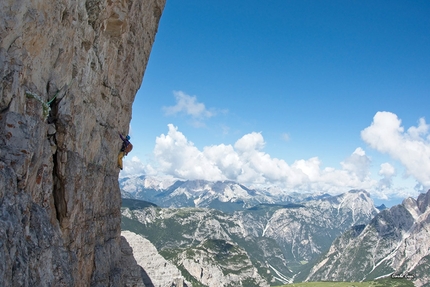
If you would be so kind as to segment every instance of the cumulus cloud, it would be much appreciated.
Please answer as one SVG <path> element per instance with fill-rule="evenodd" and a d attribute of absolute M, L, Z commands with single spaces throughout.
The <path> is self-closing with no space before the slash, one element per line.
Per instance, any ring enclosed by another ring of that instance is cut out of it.
<path fill-rule="evenodd" d="M 282 159 L 274 158 L 264 152 L 265 142 L 262 133 L 253 132 L 245 135 L 236 141 L 234 145 L 227 145 L 223 144 L 207 146 L 200 150 L 179 131 L 177 127 L 168 124 L 168 134 L 163 134 L 156 138 L 156 142 L 154 150 L 154 157 L 156 165 L 151 168 L 159 171 L 163 174 L 183 179 L 232 180 L 251 186 L 270 186 L 274 185 L 291 190 L 304 191 L 344 192 L 349 189 L 356 188 L 368 189 L 377 185 L 377 181 L 370 179 L 368 170 L 370 161 L 363 149 L 357 148 L 342 164 L 342 169 L 328 168 L 321 168 L 322 164 L 317 156 L 306 160 L 298 160 L 290 165 Z"/>
<path fill-rule="evenodd" d="M 156 144 L 154 150 L 154 155 L 158 165 L 159 170 L 166 174 L 185 179 L 191 179 L 221 180 L 225 179 L 218 167 L 202 152 L 197 149 L 192 142 L 188 141 L 184 135 L 180 132 L 171 124 L 168 125 L 169 130 L 167 135 L 163 134 L 156 138 Z"/>
<path fill-rule="evenodd" d="M 384 163 L 382 164 L 381 164 L 379 173 L 378 174 L 384 177 L 391 177 L 395 175 L 396 173 L 395 167 L 393 166 L 389 163 Z"/>
<path fill-rule="evenodd" d="M 380 165 L 380 169 L 378 173 L 382 178 L 379 182 L 379 188 L 383 190 L 383 189 L 387 189 L 392 187 L 393 178 L 396 174 L 396 171 L 394 166 L 393 166 L 389 163 L 384 163 Z"/>
<path fill-rule="evenodd" d="M 374 117 L 372 124 L 361 132 L 362 139 L 373 148 L 380 152 L 385 153 L 397 160 L 405 167 L 407 174 L 414 177 L 422 188 L 426 190 L 430 187 L 430 142 L 429 127 L 424 118 L 420 119 L 416 127 L 411 127 L 406 131 L 401 124 L 401 120 L 395 114 L 388 112 L 377 112 Z"/>
<path fill-rule="evenodd" d="M 234 146 L 236 150 L 243 153 L 248 152 L 254 152 L 263 149 L 265 144 L 263 137 L 260 133 L 252 132 L 254 133 L 247 134 L 237 141 Z"/>
<path fill-rule="evenodd" d="M 121 177 L 125 177 L 134 175 L 139 174 L 148 174 L 148 170 L 147 170 L 145 165 L 138 157 L 134 156 L 130 159 L 126 157 L 124 159 L 124 169 L 120 172 Z"/>
<path fill-rule="evenodd" d="M 214 116 L 214 112 L 207 110 L 204 104 L 197 101 L 196 96 L 192 96 L 188 95 L 181 91 L 174 91 L 173 93 L 176 100 L 176 105 L 173 106 L 163 107 L 163 109 L 168 116 L 183 113 L 190 116 L 195 119 L 200 119 L 209 118 Z"/>
<path fill-rule="evenodd" d="M 297 160 L 290 164 L 281 159 L 274 158 L 264 151 L 266 143 L 261 132 L 254 132 L 244 135 L 233 144 L 212 145 L 199 149 L 180 132 L 177 127 L 169 123 L 167 134 L 162 134 L 157 138 L 153 152 L 153 161 L 149 164 L 144 164 L 136 157 L 126 159 L 125 169 L 121 172 L 121 176 L 140 174 L 162 175 L 171 176 L 182 179 L 231 180 L 245 184 L 251 187 L 266 186 L 276 186 L 291 191 L 317 191 L 333 193 L 339 193 L 351 189 L 361 188 L 369 191 L 378 198 L 417 196 L 408 186 L 395 186 L 394 182 L 398 172 L 392 164 L 388 163 L 380 164 L 379 172 L 380 180 L 372 178 L 370 171 L 372 160 L 361 147 L 356 148 L 352 153 L 340 163 L 340 168 L 324 167 L 322 163 L 318 157 Z M 401 121 L 395 114 L 388 112 L 377 112 L 370 126 L 361 131 L 361 137 L 369 146 L 380 152 L 385 153 L 402 164 L 410 181 L 417 180 L 415 191 L 425 191 L 430 188 L 430 125 L 426 123 L 424 118 L 419 119 L 417 125 L 404 129 Z M 178 103 L 176 108 L 172 107 L 171 112 L 184 112 L 197 117 L 204 116 L 206 109 L 194 98 L 178 92 Z"/>
<path fill-rule="evenodd" d="M 367 156 L 362 148 L 358 148 L 343 162 L 341 162 L 341 164 L 344 169 L 356 174 L 359 178 L 360 180 L 364 180 L 365 178 L 370 176 L 370 172 L 369 169 L 371 161 L 369 157 Z"/>

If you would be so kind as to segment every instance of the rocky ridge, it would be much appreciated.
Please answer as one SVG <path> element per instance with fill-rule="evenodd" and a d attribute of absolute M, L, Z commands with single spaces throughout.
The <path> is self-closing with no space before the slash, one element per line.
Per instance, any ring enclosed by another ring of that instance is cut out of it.
<path fill-rule="evenodd" d="M 122 231 L 121 234 L 126 239 L 133 251 L 137 264 L 139 264 L 148 275 L 148 283 L 149 281 L 155 286 L 172 286 L 179 287 L 190 286 L 183 277 L 177 267 L 166 260 L 158 253 L 155 247 L 150 241 L 135 233 L 128 231 Z"/>
<path fill-rule="evenodd" d="M 163 207 L 208 207 L 229 212 L 237 210 L 243 210 L 262 203 L 268 203 L 272 204 L 276 203 L 299 202 L 306 199 L 310 194 L 290 193 L 278 188 L 265 188 L 254 189 L 232 181 L 222 181 L 190 180 L 184 181 L 176 179 L 162 179 L 143 175 L 139 176 L 119 178 L 120 186 L 123 198 L 130 198 L 148 201 Z M 329 195 L 314 195 L 315 199 Z"/>
<path fill-rule="evenodd" d="M 308 261 L 314 260 L 324 252 L 335 238 L 355 224 L 366 224 L 377 212 L 366 191 L 354 190 L 341 195 L 310 200 L 302 204 L 261 204 L 249 209 L 232 213 L 225 213 L 217 210 L 204 208 L 160 208 L 148 203 L 144 204 L 128 199 L 123 202 L 122 213 L 123 217 L 122 228 L 141 234 L 150 240 L 161 254 L 177 266 L 183 266 L 187 274 L 199 282 L 209 286 L 225 286 L 229 283 L 242 286 L 237 275 L 244 281 L 247 277 L 250 281 L 245 286 L 261 286 L 263 278 L 267 284 L 291 283 L 293 279 L 305 266 Z M 215 277 L 218 284 L 210 280 Z M 213 277 L 204 277 L 209 273 Z"/>
<path fill-rule="evenodd" d="M 367 192 L 363 190 L 353 190 L 340 195 L 315 200 L 311 200 L 303 203 L 304 208 L 282 208 L 273 213 L 262 226 L 248 222 L 253 213 L 243 213 L 242 220 L 246 226 L 252 226 L 252 232 L 271 238 L 277 241 L 283 249 L 290 257 L 298 261 L 309 261 L 314 259 L 327 249 L 333 240 L 343 232 L 354 225 L 367 223 L 370 219 L 378 213 L 374 205 Z"/>
<path fill-rule="evenodd" d="M 241 280 L 253 282 L 253 284 L 244 286 L 267 286 L 268 284 L 261 278 L 246 251 L 234 241 L 226 227 L 228 219 L 221 213 L 213 210 L 201 209 L 160 209 L 156 207 L 149 207 L 142 209 L 135 209 L 123 208 L 123 230 L 130 230 L 147 238 L 157 248 L 158 252 L 181 270 L 181 274 L 192 284 L 202 284 L 206 286 L 243 286 Z M 160 276 L 159 272 L 153 272 L 154 276 Z M 153 261 L 148 256 L 142 259 Z"/>
<path fill-rule="evenodd" d="M 412 198 L 405 199 L 402 204 L 382 211 L 366 225 L 355 226 L 334 241 L 326 255 L 317 262 L 306 279 L 312 281 L 329 280 L 360 281 L 383 277 L 396 276 L 413 278 L 416 286 L 428 286 L 430 282 L 430 259 L 430 190 L 425 194 L 421 194 L 416 200 Z"/>
<path fill-rule="evenodd" d="M 120 196 L 116 158 L 119 147 L 118 132 L 126 133 L 131 117 L 132 103 L 141 82 L 164 6 L 165 0 L 131 1 L 113 0 L 60 1 L 6 0 L 0 2 L 0 200 L 0 281 L 6 286 L 117 286 L 143 283 L 123 271 L 122 261 L 133 262 L 120 235 Z"/>

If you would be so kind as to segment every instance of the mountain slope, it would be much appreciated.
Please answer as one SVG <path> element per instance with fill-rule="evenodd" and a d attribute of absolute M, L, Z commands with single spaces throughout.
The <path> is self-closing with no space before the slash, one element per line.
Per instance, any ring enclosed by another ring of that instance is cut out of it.
<path fill-rule="evenodd" d="M 136 261 L 145 271 L 150 279 L 145 285 L 149 287 L 151 283 L 154 286 L 183 286 L 184 284 L 188 285 L 182 276 L 180 271 L 174 265 L 167 261 L 160 255 L 156 249 L 148 240 L 137 234 L 129 231 L 122 231 L 121 234 L 126 239 L 133 251 L 133 254 Z M 163 272 L 158 272 L 161 268 Z"/>
<path fill-rule="evenodd" d="M 295 265 L 300 264 L 298 267 L 304 263 L 315 259 L 323 252 L 328 249 L 333 240 L 343 232 L 354 225 L 367 223 L 377 212 L 367 192 L 360 190 L 355 190 L 336 196 L 330 197 L 326 197 L 316 200 L 311 200 L 296 207 L 284 208 L 279 208 L 270 212 L 268 208 L 261 209 L 259 213 L 248 210 L 234 214 L 235 221 L 241 222 L 245 228 L 244 236 L 250 234 L 274 239 L 280 246 L 288 258 L 289 263 Z"/>
<path fill-rule="evenodd" d="M 417 200 L 410 198 L 404 200 L 402 204 L 380 212 L 368 225 L 356 226 L 351 229 L 335 240 L 327 253 L 311 270 L 307 280 L 311 281 L 330 280 L 360 281 L 373 279 L 383 276 L 397 275 L 402 276 L 409 274 L 414 276 L 416 285 L 429 284 L 430 267 L 429 263 L 430 247 L 430 190 L 425 194 L 421 194 Z"/>
<path fill-rule="evenodd" d="M 208 267 L 204 274 L 223 271 L 226 275 L 221 280 L 238 282 L 232 274 L 240 273 L 242 278 L 250 278 L 261 285 L 263 279 L 272 284 L 276 282 L 285 284 L 293 281 L 294 276 L 305 267 L 307 262 L 315 259 L 331 245 L 331 241 L 353 225 L 367 223 L 377 212 L 366 191 L 356 190 L 337 196 L 326 196 L 300 204 L 261 204 L 245 210 L 232 213 L 224 213 L 218 210 L 203 208 L 162 208 L 140 203 L 133 203 L 131 199 L 125 200 L 122 210 L 122 228 L 143 235 L 151 241 L 161 253 L 183 268 L 193 277 L 197 276 L 200 281 L 208 282 L 199 277 L 193 268 L 192 260 L 202 262 L 203 258 L 207 258 L 208 266 L 218 266 L 216 270 Z M 207 246 L 222 246 L 232 252 L 225 263 L 226 258 L 211 256 L 218 253 Z M 246 262 L 245 266 L 237 266 L 231 260 L 236 256 Z M 259 276 L 249 276 L 258 271 Z"/>
<path fill-rule="evenodd" d="M 211 286 L 230 286 L 227 284 L 234 284 L 231 286 L 241 286 L 241 280 L 247 280 L 247 286 L 267 286 L 266 281 L 262 279 L 246 251 L 230 235 L 228 229 L 235 226 L 234 222 L 229 221 L 225 214 L 215 210 L 191 208 L 171 209 L 165 209 L 153 207 L 149 207 L 142 210 L 132 210 L 124 207 L 122 211 L 123 217 L 122 226 L 123 230 L 129 230 L 147 237 L 165 258 L 174 263 L 181 270 L 184 277 L 191 282 L 199 282 L 204 285 Z"/>

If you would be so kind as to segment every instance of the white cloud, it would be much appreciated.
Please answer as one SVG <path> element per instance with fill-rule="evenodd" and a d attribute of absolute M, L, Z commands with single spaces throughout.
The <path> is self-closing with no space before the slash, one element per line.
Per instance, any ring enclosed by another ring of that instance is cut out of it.
<path fill-rule="evenodd" d="M 219 167 L 226 179 L 230 179 L 232 180 L 237 178 L 242 172 L 241 161 L 237 153 L 235 152 L 233 146 L 229 145 L 220 144 L 220 145 L 209 146 L 204 148 L 203 153 L 208 160 L 214 163 L 215 166 Z"/>
<path fill-rule="evenodd" d="M 177 127 L 169 123 L 167 135 L 163 134 L 156 138 L 156 144 L 154 150 L 154 157 L 156 164 L 153 168 L 163 174 L 183 179 L 232 180 L 251 186 L 263 185 L 268 186 L 275 185 L 289 190 L 304 191 L 321 191 L 335 193 L 344 192 L 349 189 L 358 188 L 369 189 L 377 185 L 377 181 L 370 179 L 368 169 L 370 164 L 370 160 L 361 148 L 357 148 L 342 164 L 342 169 L 326 168 L 322 169 L 320 160 L 316 157 L 305 160 L 298 160 L 290 165 L 282 159 L 274 158 L 263 151 L 265 144 L 262 134 L 255 132 L 247 134 L 237 140 L 233 146 L 224 144 L 208 146 L 200 150 L 179 131 Z"/>
<path fill-rule="evenodd" d="M 173 106 L 163 107 L 166 115 L 175 115 L 179 113 L 184 113 L 187 115 L 189 115 L 195 119 L 200 119 L 209 118 L 214 116 L 214 112 L 207 110 L 204 104 L 197 101 L 196 96 L 192 96 L 188 95 L 181 91 L 174 91 L 173 93 L 176 100 L 176 105 Z"/>
<path fill-rule="evenodd" d="M 124 164 L 123 165 L 124 169 L 121 172 L 121 177 L 124 177 L 139 174 L 148 174 L 144 164 L 141 161 L 138 157 L 134 156 L 130 159 L 126 157 L 123 160 Z"/>
<path fill-rule="evenodd" d="M 169 130 L 167 135 L 163 134 L 156 138 L 156 144 L 154 150 L 154 155 L 158 165 L 159 170 L 167 175 L 171 175 L 178 178 L 189 179 L 223 180 L 225 178 L 215 163 L 207 158 L 204 153 L 203 153 L 196 148 L 193 143 L 187 140 L 184 135 L 180 132 L 171 124 L 168 125 Z"/>
<path fill-rule="evenodd" d="M 394 166 L 393 166 L 389 163 L 384 163 L 379 167 L 381 167 L 379 172 L 378 174 L 385 177 L 391 177 L 395 175 L 396 175 L 396 171 Z"/>
<path fill-rule="evenodd" d="M 383 177 L 379 182 L 379 188 L 382 190 L 387 189 L 392 187 L 393 179 L 393 178 L 396 174 L 396 171 L 394 166 L 393 166 L 389 163 L 383 163 L 382 165 L 381 163 L 380 169 L 378 174 Z"/>
<path fill-rule="evenodd" d="M 250 152 L 254 152 L 263 149 L 265 144 L 263 137 L 260 133 L 252 132 L 252 133 L 244 135 L 243 137 L 236 142 L 234 146 L 236 150 L 243 153 Z"/>
<path fill-rule="evenodd" d="M 424 190 L 430 189 L 430 144 L 429 127 L 423 118 L 420 119 L 417 127 L 412 127 L 405 131 L 401 125 L 401 121 L 395 114 L 388 112 L 377 112 L 374 117 L 372 124 L 361 132 L 362 139 L 373 148 L 380 152 L 389 154 L 393 158 L 399 161 L 405 168 L 408 175 L 412 176 L 417 180 Z"/>
<path fill-rule="evenodd" d="M 212 145 L 199 149 L 180 132 L 176 126 L 168 124 L 168 134 L 157 137 L 153 153 L 153 162 L 149 164 L 144 164 L 136 157 L 127 160 L 122 176 L 137 174 L 165 175 L 183 179 L 228 180 L 236 181 L 251 186 L 277 186 L 290 191 L 316 191 L 338 193 L 351 189 L 362 188 L 368 190 L 375 196 L 382 199 L 394 196 L 400 197 L 417 195 L 408 187 L 394 184 L 396 181 L 397 171 L 391 163 L 382 163 L 378 172 L 374 176 L 380 175 L 379 180 L 373 179 L 370 170 L 372 163 L 371 159 L 362 148 L 358 148 L 340 164 L 341 168 L 323 167 L 320 158 L 300 159 L 290 164 L 281 159 L 271 157 L 264 150 L 266 144 L 261 132 L 253 132 L 242 136 L 232 145 L 228 144 Z M 400 162 L 405 168 L 407 176 L 417 181 L 416 189 L 421 191 L 430 188 L 430 127 L 423 118 L 419 120 L 417 126 L 413 126 L 406 130 L 401 124 L 401 120 L 393 113 L 385 112 L 378 112 L 374 117 L 372 124 L 361 132 L 362 139 L 370 146 L 378 151 L 389 155 Z"/>
<path fill-rule="evenodd" d="M 370 176 L 370 172 L 369 169 L 371 161 L 369 157 L 367 156 L 362 148 L 358 148 L 343 162 L 341 162 L 343 169 L 347 170 L 355 174 L 360 180 L 364 180 L 365 178 Z"/>
<path fill-rule="evenodd" d="M 426 123 L 424 118 L 420 118 L 418 127 L 415 127 L 413 126 L 408 129 L 408 135 L 409 135 L 411 139 L 419 141 L 426 141 L 421 137 L 423 136 L 427 136 L 427 141 L 430 140 L 430 135 L 428 135 L 429 129 L 429 125 L 427 124 Z"/>
<path fill-rule="evenodd" d="M 392 157 L 397 160 L 405 167 L 408 178 L 407 186 L 396 181 L 397 171 L 391 163 L 382 163 L 378 172 L 372 176 L 370 169 L 372 165 L 372 160 L 361 147 L 356 148 L 353 153 L 340 163 L 341 168 L 323 167 L 322 163 L 318 157 L 297 160 L 290 164 L 281 159 L 271 157 L 264 150 L 266 144 L 261 132 L 254 132 L 244 135 L 231 145 L 224 144 L 207 146 L 202 149 L 198 148 L 190 141 L 172 124 L 168 124 L 168 133 L 157 136 L 153 154 L 153 161 L 149 164 L 143 164 L 136 156 L 128 160 L 120 176 L 124 176 L 142 173 L 156 175 L 165 175 L 183 179 L 228 180 L 238 181 L 251 187 L 262 186 L 277 186 L 289 191 L 317 191 L 333 193 L 339 193 L 351 189 L 363 188 L 367 190 L 377 197 L 383 199 L 391 197 L 417 196 L 412 187 L 413 179 L 417 180 L 416 190 L 427 190 L 430 186 L 430 125 L 426 124 L 425 119 L 420 119 L 417 125 L 406 129 L 401 126 L 401 122 L 395 114 L 387 112 L 378 112 L 375 116 L 371 125 L 361 132 L 362 139 L 373 148 Z M 379 180 L 374 178 L 380 176 Z"/>

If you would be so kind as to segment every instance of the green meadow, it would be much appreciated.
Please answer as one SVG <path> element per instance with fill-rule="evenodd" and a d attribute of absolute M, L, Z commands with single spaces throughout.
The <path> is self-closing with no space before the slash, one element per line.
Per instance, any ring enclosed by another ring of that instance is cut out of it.
<path fill-rule="evenodd" d="M 292 284 L 284 285 L 284 287 L 412 287 L 414 286 L 413 282 L 405 279 L 397 279 L 385 278 L 387 279 L 376 280 L 378 281 L 355 282 L 312 282 L 296 283 Z"/>

